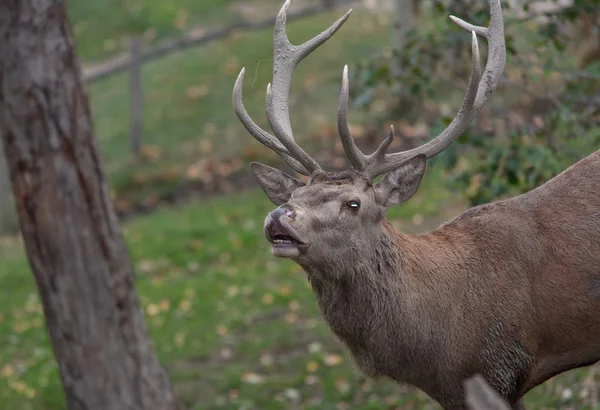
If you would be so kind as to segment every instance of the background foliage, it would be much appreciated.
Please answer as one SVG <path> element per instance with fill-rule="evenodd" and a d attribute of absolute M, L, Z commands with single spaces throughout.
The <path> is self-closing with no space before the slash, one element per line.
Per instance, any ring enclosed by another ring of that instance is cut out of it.
<path fill-rule="evenodd" d="M 524 2 L 519 16 L 515 16 L 508 4 L 504 4 L 508 16 L 505 20 L 508 57 L 505 80 L 469 131 L 455 145 L 439 156 L 448 169 L 447 182 L 473 205 L 531 190 L 560 172 L 568 165 L 595 150 L 600 140 L 600 99 L 598 93 L 600 63 L 597 59 L 600 23 L 600 2 L 596 0 L 578 0 L 569 6 L 561 6 L 556 2 L 548 2 L 546 11 L 532 11 L 533 1 Z M 364 59 L 354 77 L 356 106 L 371 112 L 381 90 L 396 98 L 381 114 L 408 117 L 414 122 L 420 121 L 424 111 L 418 101 L 447 99 L 457 95 L 457 89 L 464 90 L 470 63 L 469 37 L 456 27 L 447 24 L 447 15 L 454 14 L 478 25 L 487 25 L 488 2 L 476 0 L 452 1 L 450 6 L 435 0 L 428 11 L 431 19 L 418 24 L 408 35 L 404 47 L 396 52 L 387 52 L 374 59 Z M 455 113 L 440 107 L 438 118 L 432 122 L 434 129 L 442 130 L 451 120 Z M 400 60 L 402 71 L 394 76 L 390 67 L 394 59 Z"/>

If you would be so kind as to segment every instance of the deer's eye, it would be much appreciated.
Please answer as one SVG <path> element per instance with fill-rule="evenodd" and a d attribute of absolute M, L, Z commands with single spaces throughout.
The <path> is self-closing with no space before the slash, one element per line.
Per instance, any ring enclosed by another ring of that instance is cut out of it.
<path fill-rule="evenodd" d="M 346 203 L 347 207 L 353 210 L 358 210 L 360 206 L 360 202 L 356 200 L 351 200 Z"/>

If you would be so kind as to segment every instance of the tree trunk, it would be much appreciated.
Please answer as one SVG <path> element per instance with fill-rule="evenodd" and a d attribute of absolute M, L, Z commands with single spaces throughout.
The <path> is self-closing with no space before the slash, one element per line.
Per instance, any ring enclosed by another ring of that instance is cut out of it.
<path fill-rule="evenodd" d="M 406 34 L 414 27 L 415 7 L 417 3 L 413 0 L 395 0 L 394 3 L 395 8 L 394 13 L 393 34 L 392 45 L 393 49 L 401 55 L 403 52 L 403 48 L 406 42 Z M 402 68 L 400 58 L 393 59 L 392 74 L 396 75 L 400 75 Z"/>
<path fill-rule="evenodd" d="M 17 229 L 16 215 L 14 209 L 14 203 L 11 190 L 11 185 L 6 164 L 5 158 L 1 144 L 0 145 L 0 236 L 6 234 L 13 234 Z"/>
<path fill-rule="evenodd" d="M 153 350 L 134 286 L 134 274 L 109 194 L 93 129 L 87 93 L 75 52 L 72 30 L 68 22 L 65 3 L 61 0 L 3 0 L 0 5 L 0 134 L 2 138 L 22 233 L 30 265 L 35 277 L 69 409 L 106 410 L 143 409 L 154 410 L 178 408 L 170 383 Z"/>

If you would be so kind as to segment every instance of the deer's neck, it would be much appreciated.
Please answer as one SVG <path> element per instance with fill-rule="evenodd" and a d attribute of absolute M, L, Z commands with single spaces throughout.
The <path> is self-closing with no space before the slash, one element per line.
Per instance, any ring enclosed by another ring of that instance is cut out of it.
<path fill-rule="evenodd" d="M 303 266 L 308 276 L 324 317 L 333 331 L 350 349 L 358 365 L 364 372 L 373 376 L 384 375 L 394 378 L 410 381 L 411 368 L 422 369 L 440 346 L 436 335 L 445 335 L 440 326 L 440 317 L 449 307 L 443 305 L 443 287 L 439 286 L 441 272 L 436 272 L 436 267 L 441 268 L 445 263 L 440 260 L 434 261 L 428 258 L 440 254 L 440 249 L 435 249 L 435 238 L 424 236 L 415 237 L 402 234 L 394 229 L 386 220 L 381 223 L 381 231 L 372 241 L 372 245 L 350 262 L 342 261 L 321 266 Z M 397 374 L 399 368 L 407 374 Z M 426 373 L 415 371 L 421 375 Z"/>

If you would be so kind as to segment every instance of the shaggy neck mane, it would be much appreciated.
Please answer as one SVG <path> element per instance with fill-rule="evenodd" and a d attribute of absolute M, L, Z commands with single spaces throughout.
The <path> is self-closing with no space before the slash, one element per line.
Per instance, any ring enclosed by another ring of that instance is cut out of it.
<path fill-rule="evenodd" d="M 433 339 L 433 328 L 439 330 L 440 325 L 436 318 L 441 311 L 450 307 L 441 305 L 440 282 L 439 272 L 419 255 L 432 255 L 423 248 L 431 245 L 442 255 L 449 253 L 436 246 L 440 235 L 435 232 L 423 235 L 410 236 L 397 231 L 388 221 L 382 220 L 380 234 L 373 239 L 373 244 L 350 263 L 343 260 L 336 264 L 331 263 L 321 266 L 302 266 L 307 274 L 323 315 L 332 330 L 351 350 L 358 366 L 365 372 L 374 377 L 394 373 L 394 378 L 410 379 L 411 369 L 419 369 L 430 360 L 431 350 L 439 347 L 439 341 Z M 407 370 L 407 375 L 397 375 L 398 365 Z M 378 352 L 378 357 L 373 357 L 371 352 Z M 389 351 L 390 346 L 395 346 L 394 352 Z M 403 345 L 402 349 L 397 348 L 399 343 Z M 417 317 L 420 323 L 413 323 Z"/>

